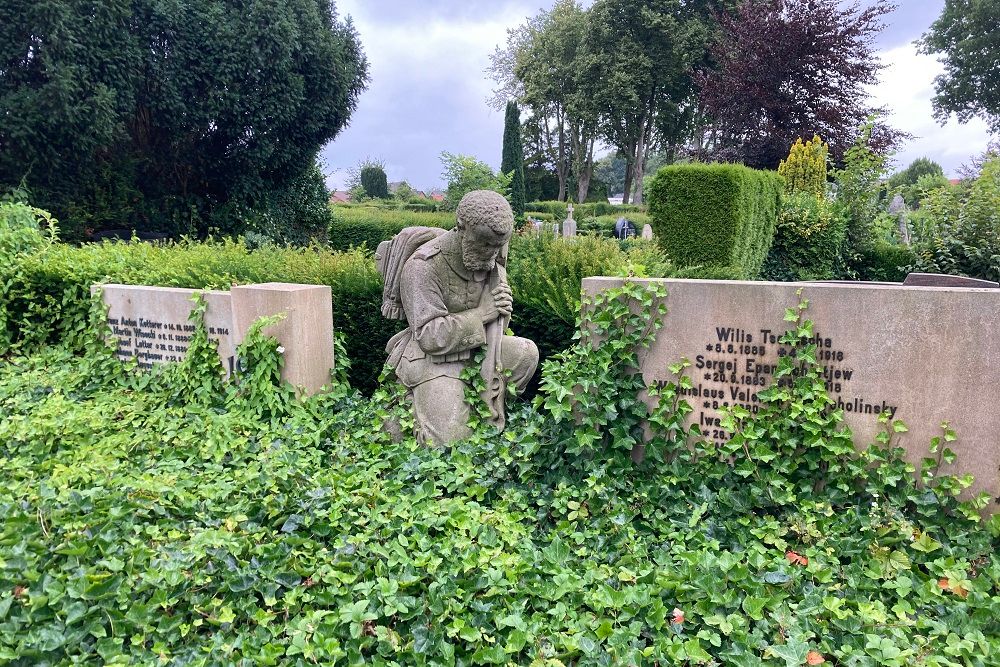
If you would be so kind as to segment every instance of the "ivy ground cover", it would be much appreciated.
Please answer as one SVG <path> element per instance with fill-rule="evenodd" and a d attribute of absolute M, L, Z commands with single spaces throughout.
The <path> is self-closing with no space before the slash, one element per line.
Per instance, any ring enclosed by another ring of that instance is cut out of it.
<path fill-rule="evenodd" d="M 246 372 L 230 385 L 221 383 L 213 352 L 199 335 L 185 363 L 149 376 L 125 368 L 97 341 L 81 356 L 58 347 L 0 361 L 0 664 L 25 665 L 776 665 L 1000 665 L 1000 561 L 994 532 L 952 496 L 962 481 L 936 478 L 934 456 L 927 463 L 921 488 L 892 445 L 904 427 L 888 423 L 885 438 L 857 455 L 802 347 L 798 372 L 764 396 L 768 406 L 757 416 L 732 414 L 734 438 L 719 450 L 681 427 L 685 407 L 672 384 L 661 390 L 661 408 L 646 414 L 629 350 L 649 339 L 662 304 L 629 284 L 589 324 L 610 338 L 597 350 L 586 340 L 546 365 L 542 394 L 533 406 L 519 405 L 502 435 L 480 426 L 472 439 L 447 450 L 418 448 L 410 438 L 394 444 L 385 425 L 388 416 L 408 424 L 398 391 L 388 385 L 370 400 L 340 384 L 327 394 L 299 402 L 276 382 L 279 357 L 274 343 L 253 334 L 241 353 Z M 628 455 L 646 417 L 655 431 L 644 463 L 632 464 Z"/>

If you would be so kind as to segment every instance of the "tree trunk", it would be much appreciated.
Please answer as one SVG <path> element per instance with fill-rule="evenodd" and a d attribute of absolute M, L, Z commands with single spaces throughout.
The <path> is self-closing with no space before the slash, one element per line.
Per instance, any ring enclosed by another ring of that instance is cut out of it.
<path fill-rule="evenodd" d="M 582 167 L 577 175 L 578 179 L 578 190 L 577 197 L 578 203 L 582 204 L 586 201 L 594 168 L 594 163 L 593 156 L 595 139 L 592 136 L 585 145 L 585 158 L 582 163 Z"/>
<path fill-rule="evenodd" d="M 625 158 L 626 162 L 626 166 L 622 204 L 629 204 L 634 174 L 634 157 L 627 152 Z"/>
<path fill-rule="evenodd" d="M 655 117 L 651 109 L 643 115 L 643 122 L 641 123 L 640 134 L 636 147 L 636 171 L 638 176 L 636 180 L 636 191 L 633 199 L 633 203 L 639 205 L 643 204 L 643 183 L 648 156 L 648 148 L 652 138 L 653 126 Z"/>
<path fill-rule="evenodd" d="M 645 171 L 646 157 L 646 139 L 644 135 L 640 135 L 636 150 L 635 170 L 637 177 L 635 180 L 635 192 L 632 200 L 634 204 L 639 205 L 643 204 L 643 180 Z"/>

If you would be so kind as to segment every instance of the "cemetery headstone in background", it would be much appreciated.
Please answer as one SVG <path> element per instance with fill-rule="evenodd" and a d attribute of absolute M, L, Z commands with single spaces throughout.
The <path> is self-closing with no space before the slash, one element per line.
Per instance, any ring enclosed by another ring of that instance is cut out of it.
<path fill-rule="evenodd" d="M 647 384 L 672 381 L 668 367 L 686 357 L 694 388 L 685 398 L 694 406 L 688 422 L 698 424 L 706 437 L 721 440 L 729 437 L 720 426 L 720 408 L 736 403 L 756 412 L 758 392 L 770 384 L 783 347 L 778 340 L 788 327 L 784 312 L 799 303 L 798 289 L 809 303 L 803 317 L 813 322 L 818 356 L 831 397 L 843 412 L 859 446 L 874 442 L 880 427 L 876 418 L 884 411 L 909 426 L 898 442 L 906 451 L 907 460 L 917 465 L 928 454 L 931 438 L 942 435 L 943 421 L 957 432 L 958 440 L 948 444 L 958 457 L 944 472 L 976 476 L 972 492 L 986 491 L 996 500 L 1000 495 L 1000 338 L 1000 289 L 958 287 L 924 287 L 878 284 L 818 284 L 658 279 L 667 289 L 667 315 L 652 347 L 642 354 L 642 371 Z M 585 278 L 584 291 L 591 295 L 622 283 L 618 278 Z M 1000 511 L 995 501 L 988 511 Z"/>
<path fill-rule="evenodd" d="M 567 217 L 562 224 L 562 235 L 568 238 L 577 236 L 577 223 L 573 217 L 574 208 L 571 202 L 567 207 Z"/>
<path fill-rule="evenodd" d="M 645 224 L 642 229 L 641 234 L 641 238 L 645 240 L 653 240 L 653 234 L 651 225 Z"/>
<path fill-rule="evenodd" d="M 93 290 L 100 289 L 104 303 L 108 305 L 108 323 L 112 334 L 117 340 L 117 356 L 122 359 L 136 358 L 140 367 L 149 368 L 156 364 L 182 361 L 195 328 L 190 319 L 196 294 L 203 294 L 206 303 L 205 324 L 209 337 L 217 342 L 219 355 L 227 374 L 237 371 L 236 350 L 253 321 L 265 316 L 284 315 L 282 320 L 264 329 L 265 334 L 276 337 L 284 350 L 282 379 L 312 395 L 330 382 L 333 365 L 333 337 L 331 291 L 330 286 L 267 283 L 232 287 L 232 292 L 118 284 L 94 285 Z"/>

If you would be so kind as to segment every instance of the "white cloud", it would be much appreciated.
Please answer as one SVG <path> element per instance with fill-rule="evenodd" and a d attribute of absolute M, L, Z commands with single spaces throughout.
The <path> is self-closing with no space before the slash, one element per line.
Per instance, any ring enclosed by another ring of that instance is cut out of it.
<path fill-rule="evenodd" d="M 515 7 L 495 7 L 491 15 L 474 20 L 460 16 L 427 16 L 424 20 L 401 23 L 370 23 L 358 1 L 337 3 L 340 15 L 353 15 L 370 65 L 371 85 L 362 95 L 350 126 L 323 151 L 331 187 L 343 187 L 348 169 L 367 156 L 385 160 L 389 180 L 406 180 L 417 189 L 441 185 L 439 152 L 467 153 L 498 167 L 504 114 L 492 111 L 485 103 L 492 87 L 484 72 L 494 48 L 506 41 L 506 30 L 523 22 L 528 15 Z"/>
<path fill-rule="evenodd" d="M 890 112 L 889 121 L 891 125 L 914 135 L 913 139 L 905 144 L 895 158 L 897 168 L 904 168 L 916 158 L 927 157 L 941 164 L 949 176 L 954 176 L 961 165 L 984 150 L 989 140 L 989 131 L 985 122 L 976 117 L 963 125 L 952 118 L 943 127 L 934 120 L 931 100 L 934 94 L 933 78 L 943 71 L 943 67 L 934 56 L 919 54 L 914 45 L 909 44 L 883 52 L 881 56 L 887 67 L 883 70 L 880 84 L 871 90 L 876 105 L 886 107 Z"/>

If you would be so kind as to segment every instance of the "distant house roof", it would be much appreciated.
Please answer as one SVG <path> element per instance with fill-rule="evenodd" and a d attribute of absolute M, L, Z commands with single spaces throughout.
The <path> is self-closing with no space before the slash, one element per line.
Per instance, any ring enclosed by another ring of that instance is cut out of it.
<path fill-rule="evenodd" d="M 330 196 L 330 202 L 346 203 L 351 201 L 351 196 L 349 192 L 345 191 L 333 191 Z"/>
<path fill-rule="evenodd" d="M 948 180 L 951 185 L 958 185 L 961 183 L 961 179 L 953 178 Z"/>
<path fill-rule="evenodd" d="M 442 201 L 446 198 L 443 193 L 437 191 L 433 192 L 429 196 L 429 198 L 435 201 Z"/>

